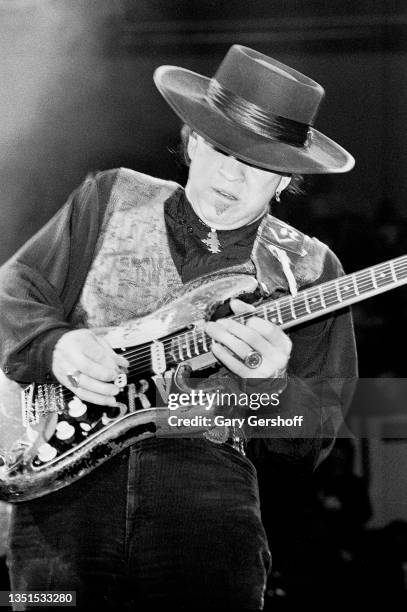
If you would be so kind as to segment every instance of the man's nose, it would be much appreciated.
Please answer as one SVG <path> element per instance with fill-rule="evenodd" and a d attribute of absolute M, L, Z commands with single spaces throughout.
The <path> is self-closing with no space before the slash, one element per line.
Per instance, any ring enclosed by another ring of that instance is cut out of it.
<path fill-rule="evenodd" d="M 243 171 L 242 164 L 235 157 L 229 156 L 224 155 L 219 169 L 220 173 L 227 179 L 231 181 L 240 180 L 243 178 Z"/>

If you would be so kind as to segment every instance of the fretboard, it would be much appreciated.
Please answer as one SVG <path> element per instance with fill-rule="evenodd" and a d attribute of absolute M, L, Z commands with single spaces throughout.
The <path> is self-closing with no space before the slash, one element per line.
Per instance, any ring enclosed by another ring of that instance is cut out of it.
<path fill-rule="evenodd" d="M 355 303 L 385 292 L 397 287 L 407 284 L 407 254 L 397 258 L 323 283 L 298 292 L 296 296 L 287 295 L 276 300 L 266 300 L 252 312 L 242 315 L 235 315 L 231 318 L 239 322 L 244 323 L 253 316 L 260 317 L 286 329 Z M 189 331 L 178 334 L 170 340 L 164 341 L 167 355 L 178 363 L 210 351 L 211 338 L 198 328 Z"/>
<path fill-rule="evenodd" d="M 261 316 L 285 329 L 313 319 L 336 310 L 385 292 L 397 287 L 407 284 L 407 254 L 400 257 L 326 282 L 301 291 L 295 296 L 286 296 L 273 301 L 266 301 L 249 316 Z"/>

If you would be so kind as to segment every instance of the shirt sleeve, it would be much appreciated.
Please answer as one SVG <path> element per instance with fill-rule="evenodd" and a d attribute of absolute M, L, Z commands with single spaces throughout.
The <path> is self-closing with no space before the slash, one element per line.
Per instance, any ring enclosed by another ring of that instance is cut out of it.
<path fill-rule="evenodd" d="M 22 383 L 34 381 L 41 383 L 52 379 L 51 369 L 53 348 L 60 337 L 71 329 L 68 317 L 78 297 L 92 259 L 103 212 L 101 201 L 103 181 L 90 175 L 71 195 L 65 204 L 40 231 L 35 234 L 13 257 L 0 268 L 0 366 L 8 377 Z"/>

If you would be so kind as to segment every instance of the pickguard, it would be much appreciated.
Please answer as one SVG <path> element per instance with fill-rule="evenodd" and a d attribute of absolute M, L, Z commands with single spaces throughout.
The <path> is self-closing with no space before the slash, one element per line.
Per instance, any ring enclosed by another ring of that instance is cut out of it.
<path fill-rule="evenodd" d="M 130 362 L 129 371 L 121 374 L 115 382 L 121 387 L 115 407 L 101 406 L 82 401 L 68 389 L 59 384 L 43 384 L 35 382 L 23 388 L 3 375 L 0 379 L 0 395 L 3 399 L 2 405 L 3 427 L 10 434 L 0 447 L 0 499 L 19 501 L 35 498 L 68 485 L 86 474 L 108 459 L 133 443 L 146 437 L 161 435 L 175 435 L 168 425 L 169 410 L 167 406 L 170 394 L 189 390 L 189 375 L 192 370 L 203 370 L 217 363 L 210 350 L 210 343 L 201 324 L 209 319 L 217 306 L 230 298 L 254 291 L 258 282 L 249 275 L 236 274 L 208 280 L 203 286 L 184 287 L 185 294 L 151 314 L 136 320 L 131 320 L 118 327 L 91 329 L 95 333 L 105 338 L 116 352 L 123 352 Z M 205 406 L 189 406 L 180 408 L 180 413 L 205 413 Z M 181 428 L 177 434 L 190 436 L 190 430 Z"/>

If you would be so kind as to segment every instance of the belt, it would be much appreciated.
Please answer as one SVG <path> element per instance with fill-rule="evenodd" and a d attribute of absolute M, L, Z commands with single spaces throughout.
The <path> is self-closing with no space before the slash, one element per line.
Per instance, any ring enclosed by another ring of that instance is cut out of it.
<path fill-rule="evenodd" d="M 234 427 L 225 426 L 216 426 L 203 433 L 203 435 L 209 442 L 220 445 L 229 445 L 244 456 L 246 456 L 246 440 L 243 432 Z"/>

